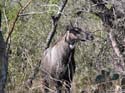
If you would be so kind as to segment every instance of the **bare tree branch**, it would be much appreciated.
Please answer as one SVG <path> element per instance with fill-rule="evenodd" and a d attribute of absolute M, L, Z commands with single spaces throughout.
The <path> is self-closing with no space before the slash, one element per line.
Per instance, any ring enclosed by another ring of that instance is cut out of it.
<path fill-rule="evenodd" d="M 57 7 L 59 10 L 60 7 L 56 4 L 48 4 L 44 5 L 39 5 L 43 7 L 49 7 L 47 6 L 52 7 Z"/>
<path fill-rule="evenodd" d="M 6 84 L 8 69 L 8 56 L 9 44 L 7 48 L 8 41 L 11 36 L 11 35 L 14 30 L 15 25 L 17 20 L 18 20 L 19 14 L 24 11 L 27 6 L 29 5 L 32 0 L 30 0 L 23 8 L 19 8 L 21 9 L 19 10 L 15 19 L 13 23 L 12 27 L 9 32 L 8 36 L 6 40 L 6 44 L 5 42 L 2 34 L 2 30 L 1 26 L 2 20 L 1 22 L 2 18 L 2 8 L 0 5 L 0 93 L 4 93 L 5 92 L 4 89 Z M 4 16 L 6 21 L 7 27 L 9 29 L 8 25 L 8 21 L 6 16 L 5 9 L 3 9 Z"/>
<path fill-rule="evenodd" d="M 120 50 L 119 46 L 121 45 L 118 45 L 118 43 L 115 36 L 113 32 L 113 31 L 112 29 L 109 33 L 109 37 L 111 41 L 112 45 L 113 48 L 117 56 L 121 59 L 122 63 L 121 66 L 122 64 L 122 70 L 125 71 L 124 65 L 125 67 L 124 63 L 125 59 L 121 51 Z"/>
<path fill-rule="evenodd" d="M 59 20 L 63 11 L 65 6 L 66 6 L 68 0 L 65 0 L 61 6 L 59 12 L 56 14 L 58 15 L 52 16 L 52 29 L 47 38 L 46 43 L 45 49 L 47 49 L 49 47 L 53 37 L 54 37 L 54 33 L 55 34 L 58 23 Z"/>
<path fill-rule="evenodd" d="M 4 2 L 3 13 L 5 20 L 7 31 L 8 33 L 9 31 L 9 24 L 8 19 L 6 15 L 6 8 L 5 10 L 6 4 L 6 0 Z"/>
<path fill-rule="evenodd" d="M 46 11 L 39 12 L 35 11 L 34 11 L 26 13 L 19 14 L 20 16 L 24 16 L 31 15 L 40 14 L 49 13 L 51 11 L 48 10 Z M 50 10 L 54 12 L 58 12 L 60 11 L 60 7 L 56 4 L 47 4 L 45 5 L 41 5 L 39 6 L 46 7 L 57 7 L 58 9 L 58 11 L 56 10 Z"/>
<path fill-rule="evenodd" d="M 40 14 L 49 13 L 50 11 L 38 12 L 32 12 L 34 11 L 26 13 L 20 14 L 19 15 L 19 16 L 23 16 L 32 15 Z M 55 12 L 57 11 L 55 10 L 51 10 Z"/>
<path fill-rule="evenodd" d="M 104 26 L 108 26 L 107 25 L 111 27 L 113 26 L 113 23 L 112 22 L 114 18 L 113 12 L 113 8 L 112 6 L 109 10 L 105 5 L 106 3 L 102 0 L 91 0 L 95 5 L 95 6 L 97 10 L 93 9 L 95 10 L 91 9 L 91 13 L 95 14 L 96 15 L 101 18 L 101 19 L 104 23 Z"/>
<path fill-rule="evenodd" d="M 12 33 L 13 33 L 14 29 L 14 28 L 19 17 L 19 13 L 20 15 L 28 6 L 32 1 L 33 0 L 29 0 L 24 6 L 25 7 L 21 7 L 17 13 L 16 17 L 12 25 L 12 27 L 9 32 L 6 40 L 6 44 L 8 44 L 9 38 L 10 38 Z"/>

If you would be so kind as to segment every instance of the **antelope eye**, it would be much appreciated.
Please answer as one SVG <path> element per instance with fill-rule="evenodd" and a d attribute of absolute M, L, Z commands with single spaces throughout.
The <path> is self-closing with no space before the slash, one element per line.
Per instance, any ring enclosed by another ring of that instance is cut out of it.
<path fill-rule="evenodd" d="M 75 28 L 75 31 L 79 31 L 81 29 Z"/>
<path fill-rule="evenodd" d="M 81 30 L 77 28 L 75 28 L 74 30 L 77 34 L 81 34 L 80 33 Z"/>

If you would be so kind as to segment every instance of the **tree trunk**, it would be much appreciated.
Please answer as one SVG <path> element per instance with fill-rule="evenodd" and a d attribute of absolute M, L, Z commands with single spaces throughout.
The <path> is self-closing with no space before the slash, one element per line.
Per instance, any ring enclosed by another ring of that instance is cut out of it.
<path fill-rule="evenodd" d="M 2 34 L 1 21 L 2 17 L 1 19 L 2 15 L 1 10 L 0 11 L 0 93 L 4 93 L 5 91 L 4 90 L 7 78 L 8 62 L 8 57 L 6 51 L 6 43 L 5 42 Z"/>

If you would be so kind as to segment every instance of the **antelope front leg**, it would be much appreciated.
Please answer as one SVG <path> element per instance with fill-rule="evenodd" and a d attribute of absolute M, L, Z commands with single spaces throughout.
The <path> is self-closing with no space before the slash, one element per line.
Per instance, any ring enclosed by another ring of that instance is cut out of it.
<path fill-rule="evenodd" d="M 66 86 L 65 93 L 71 93 L 71 86 L 70 82 L 64 82 L 66 83 L 65 88 Z"/>
<path fill-rule="evenodd" d="M 57 81 L 56 84 L 56 93 L 62 93 L 62 83 L 59 81 Z"/>
<path fill-rule="evenodd" d="M 47 80 L 45 79 L 43 80 L 42 81 L 42 90 L 41 88 L 42 92 L 43 93 L 49 93 L 48 87 L 49 89 L 49 84 Z"/>

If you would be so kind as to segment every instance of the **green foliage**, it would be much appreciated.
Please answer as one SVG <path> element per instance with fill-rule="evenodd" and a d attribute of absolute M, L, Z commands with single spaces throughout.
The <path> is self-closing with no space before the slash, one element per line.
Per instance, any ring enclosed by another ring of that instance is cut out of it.
<path fill-rule="evenodd" d="M 2 0 L 0 2 L 0 9 L 2 6 Z"/>
<path fill-rule="evenodd" d="M 8 91 L 12 91 L 14 93 L 27 93 L 28 89 L 27 91 L 24 87 L 24 84 L 34 67 L 39 61 L 41 58 L 41 54 L 43 54 L 43 51 L 47 36 L 50 31 L 51 31 L 52 27 L 51 20 L 51 16 L 57 13 L 58 9 L 57 7 L 50 7 L 48 6 L 42 7 L 39 5 L 56 4 L 60 5 L 60 0 L 35 0 L 27 7 L 23 14 L 28 13 L 33 11 L 34 12 L 40 12 L 49 11 L 49 12 L 42 14 L 28 15 L 24 16 L 20 16 L 18 21 L 17 22 L 13 33 L 11 37 L 11 44 L 10 48 L 12 52 L 9 55 L 9 60 L 8 83 L 7 89 Z M 107 37 L 107 33 L 103 31 L 103 27 L 99 18 L 96 16 L 92 14 L 88 13 L 83 13 L 82 15 L 78 16 L 75 14 L 78 8 L 79 7 L 83 7 L 83 4 L 86 8 L 84 1 L 80 0 L 74 2 L 69 0 L 69 2 L 65 9 L 65 10 L 59 22 L 59 25 L 53 41 L 57 41 L 61 34 L 65 32 L 65 28 L 67 24 L 69 24 L 70 20 L 74 22 L 76 22 L 76 18 L 78 21 L 78 25 L 82 28 L 86 28 L 85 30 L 89 31 L 94 32 L 95 38 L 96 39 L 92 42 L 79 43 L 78 45 L 79 45 L 76 49 L 75 57 L 76 63 L 76 71 L 74 79 L 74 81 L 76 85 L 76 91 L 80 91 L 82 88 L 87 86 L 87 85 L 91 86 L 93 83 L 94 78 L 101 68 L 95 66 L 100 63 L 101 67 L 103 67 L 112 66 L 109 63 L 111 56 L 108 55 L 112 54 L 112 50 L 108 42 Z M 15 3 L 12 6 L 9 0 L 8 0 L 6 10 L 7 17 L 9 21 L 10 25 L 15 18 L 18 11 L 20 7 L 19 4 Z M 38 74 L 36 81 L 34 85 L 38 85 L 38 84 L 40 77 Z M 37 93 L 38 92 L 40 88 L 36 88 L 34 92 L 34 90 L 29 90 L 35 93 Z M 100 49 L 104 46 L 105 50 L 100 55 Z M 25 4 L 28 0 L 21 0 L 21 4 Z M 3 29 L 5 29 L 6 25 L 7 24 L 4 24 Z M 106 42 L 103 40 L 107 40 Z"/>
<path fill-rule="evenodd" d="M 6 14 L 9 21 L 10 21 L 14 20 L 17 15 L 16 15 L 19 10 L 20 7 L 19 6 L 14 4 L 15 5 L 12 5 L 9 3 L 10 6 L 7 6 L 6 9 Z"/>
<path fill-rule="evenodd" d="M 58 4 L 59 0 L 49 0 L 49 3 L 52 4 Z"/>
<path fill-rule="evenodd" d="M 106 3 L 106 7 L 109 9 L 111 9 L 112 5 L 113 4 L 108 3 L 107 5 Z"/>

